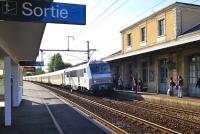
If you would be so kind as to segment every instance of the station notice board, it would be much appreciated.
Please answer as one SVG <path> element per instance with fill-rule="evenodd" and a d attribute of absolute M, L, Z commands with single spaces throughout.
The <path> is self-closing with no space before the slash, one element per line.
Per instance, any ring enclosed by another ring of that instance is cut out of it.
<path fill-rule="evenodd" d="M 23 67 L 23 71 L 26 72 L 35 72 L 36 68 L 35 70 L 35 67 Z"/>

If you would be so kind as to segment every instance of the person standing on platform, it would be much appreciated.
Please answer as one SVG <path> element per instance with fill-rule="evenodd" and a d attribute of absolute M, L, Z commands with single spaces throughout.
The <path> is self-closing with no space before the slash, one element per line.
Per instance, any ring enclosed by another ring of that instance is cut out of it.
<path fill-rule="evenodd" d="M 143 82 L 141 78 L 140 77 L 137 84 L 138 86 L 138 91 L 142 91 L 143 89 Z"/>
<path fill-rule="evenodd" d="M 133 77 L 132 86 L 132 90 L 135 91 L 136 94 L 137 92 L 138 88 L 137 90 L 138 86 L 137 83 L 137 79 Z"/>
<path fill-rule="evenodd" d="M 118 89 L 121 90 L 123 89 L 123 82 L 121 76 L 120 76 L 118 80 Z"/>
<path fill-rule="evenodd" d="M 113 77 L 113 85 L 114 89 L 117 89 L 118 88 L 117 84 L 118 86 L 117 82 L 117 78 L 115 74 Z"/>
<path fill-rule="evenodd" d="M 174 92 L 174 90 L 175 82 L 174 82 L 172 77 L 170 77 L 169 85 L 170 87 L 168 93 L 168 95 L 173 96 Z"/>
<path fill-rule="evenodd" d="M 196 88 L 199 88 L 200 90 L 200 78 L 199 78 L 196 84 Z"/>
<path fill-rule="evenodd" d="M 178 76 L 178 84 L 177 82 L 178 90 L 178 97 L 182 98 L 183 86 L 183 80 L 182 76 Z"/>

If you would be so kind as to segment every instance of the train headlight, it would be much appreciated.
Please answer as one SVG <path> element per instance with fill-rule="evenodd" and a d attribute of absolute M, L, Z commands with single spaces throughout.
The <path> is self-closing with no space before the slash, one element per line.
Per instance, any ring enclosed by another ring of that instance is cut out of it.
<path fill-rule="evenodd" d="M 96 80 L 93 81 L 96 85 L 97 81 Z"/>

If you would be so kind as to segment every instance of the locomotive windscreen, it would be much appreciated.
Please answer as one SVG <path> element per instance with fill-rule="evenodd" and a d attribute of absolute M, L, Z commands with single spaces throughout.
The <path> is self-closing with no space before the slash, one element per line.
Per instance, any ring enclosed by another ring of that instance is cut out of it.
<path fill-rule="evenodd" d="M 94 74 L 110 73 L 111 71 L 110 72 L 110 67 L 108 63 L 99 63 L 97 64 L 92 64 L 88 65 L 90 66 L 91 73 Z"/>

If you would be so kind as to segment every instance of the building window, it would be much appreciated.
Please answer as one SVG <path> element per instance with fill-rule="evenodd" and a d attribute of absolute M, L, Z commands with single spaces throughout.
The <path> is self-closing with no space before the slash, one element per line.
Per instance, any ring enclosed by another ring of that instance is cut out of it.
<path fill-rule="evenodd" d="M 141 29 L 141 42 L 144 42 L 146 39 L 146 28 L 144 27 L 142 28 Z"/>
<path fill-rule="evenodd" d="M 131 39 L 131 33 L 130 33 L 128 34 L 127 35 L 127 44 L 130 48 L 132 42 Z"/>
<path fill-rule="evenodd" d="M 158 31 L 159 29 L 158 34 L 159 36 L 163 36 L 165 33 L 165 21 L 166 20 L 162 19 L 158 21 Z"/>

